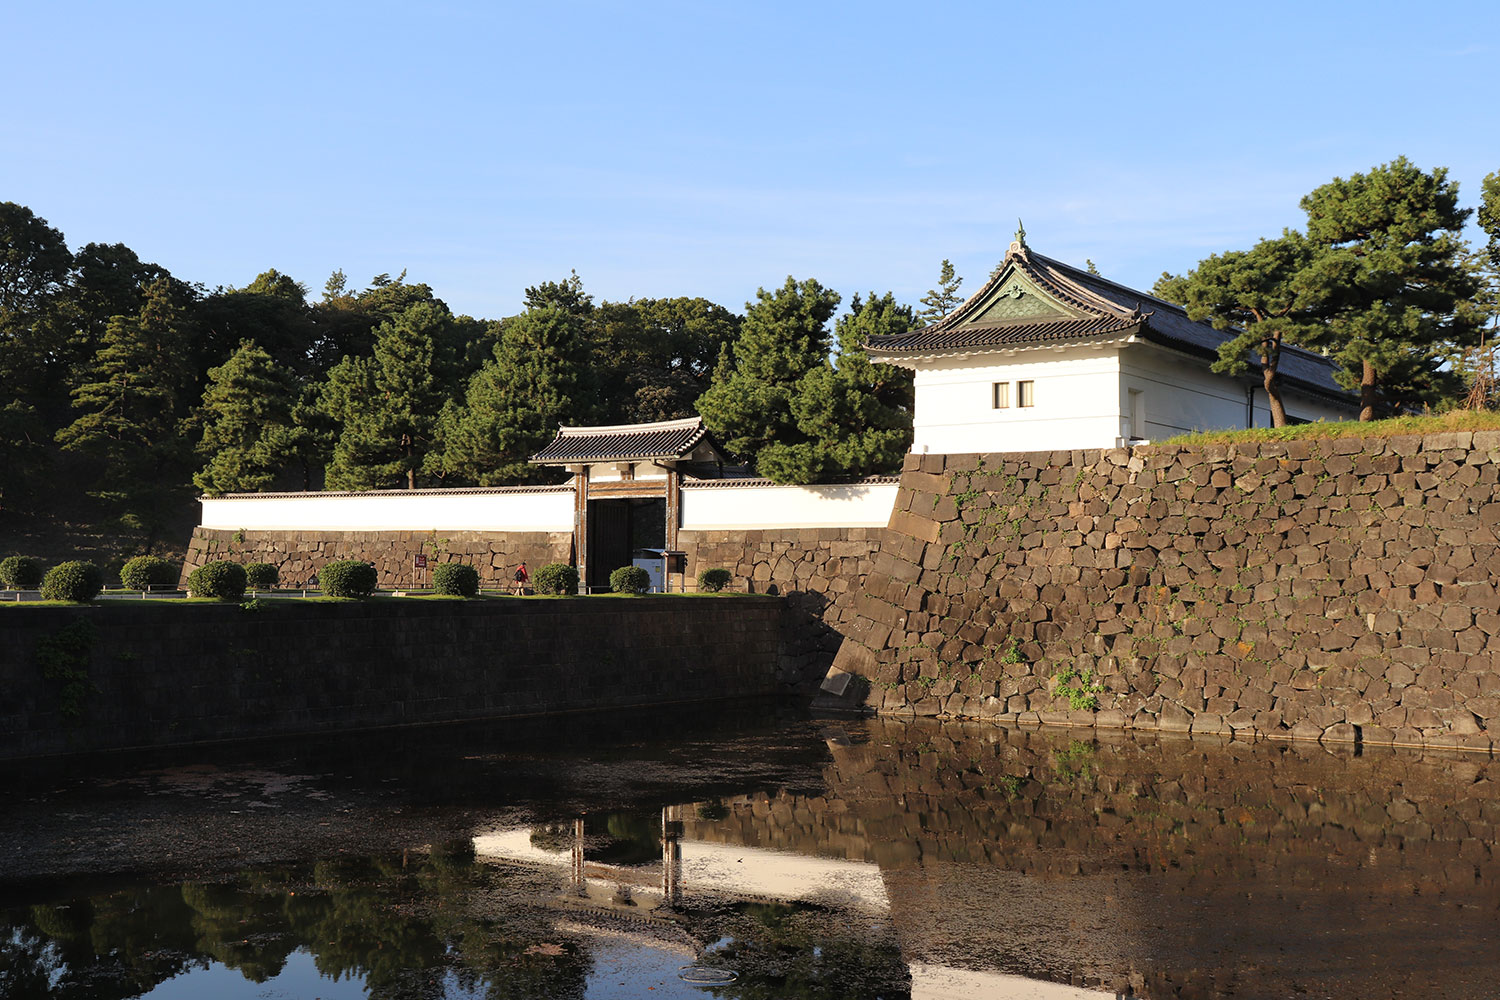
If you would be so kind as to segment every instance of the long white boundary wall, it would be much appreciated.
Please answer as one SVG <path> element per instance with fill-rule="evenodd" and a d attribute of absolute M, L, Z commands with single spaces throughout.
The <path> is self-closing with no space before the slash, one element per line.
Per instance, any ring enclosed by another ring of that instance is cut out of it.
<path fill-rule="evenodd" d="M 787 486 L 774 484 L 721 482 L 708 484 L 683 484 L 681 530 L 720 530 L 821 527 L 886 527 L 893 510 L 899 483 L 893 478 L 864 483 L 806 486 Z"/>
<path fill-rule="evenodd" d="M 574 495 L 570 486 L 551 489 L 435 491 L 386 491 L 359 493 L 325 493 L 237 495 L 202 499 L 202 526 L 211 530 L 348 531 L 440 530 L 489 532 L 518 531 L 572 532 L 574 519 Z"/>
<path fill-rule="evenodd" d="M 202 498 L 202 527 L 220 530 L 321 531 L 420 531 L 439 530 L 484 532 L 527 531 L 572 532 L 574 525 L 574 495 L 570 486 L 551 488 L 392 491 L 333 493 L 246 494 Z M 899 484 L 893 477 L 854 484 L 787 486 L 761 482 L 720 481 L 682 486 L 682 530 L 737 530 L 824 527 L 885 527 L 889 521 Z"/>

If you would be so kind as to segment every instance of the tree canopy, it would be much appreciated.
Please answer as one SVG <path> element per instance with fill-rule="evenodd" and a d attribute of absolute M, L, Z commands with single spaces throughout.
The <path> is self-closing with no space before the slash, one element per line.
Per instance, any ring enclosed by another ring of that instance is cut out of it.
<path fill-rule="evenodd" d="M 1158 296 L 1183 304 L 1194 319 L 1206 319 L 1236 335 L 1221 347 L 1215 371 L 1242 375 L 1255 357 L 1277 426 L 1286 421 L 1279 385 L 1280 350 L 1288 342 L 1326 354 L 1341 364 L 1340 383 L 1360 394 L 1360 419 L 1373 419 L 1378 413 L 1437 404 L 1461 394 L 1463 387 L 1451 364 L 1456 345 L 1467 342 L 1481 311 L 1474 300 L 1481 283 L 1460 231 L 1472 210 L 1458 206 L 1458 185 L 1442 167 L 1426 173 L 1402 156 L 1391 162 L 1320 186 L 1300 201 L 1308 221 L 1305 233 L 1286 229 L 1279 238 L 1259 241 L 1251 250 L 1209 256 L 1186 276 L 1164 274 L 1153 289 Z"/>

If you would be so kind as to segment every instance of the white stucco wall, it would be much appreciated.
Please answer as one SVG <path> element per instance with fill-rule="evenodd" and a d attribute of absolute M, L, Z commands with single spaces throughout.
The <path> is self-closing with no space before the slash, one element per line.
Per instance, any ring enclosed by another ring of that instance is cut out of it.
<path fill-rule="evenodd" d="M 883 527 L 888 523 L 899 486 L 894 482 L 808 486 L 752 485 L 682 487 L 682 528 L 686 530 L 721 530 L 801 527 Z"/>
<path fill-rule="evenodd" d="M 1187 357 L 1149 345 L 1131 345 L 1121 353 L 1121 381 L 1119 393 L 1122 418 L 1122 436 L 1128 428 L 1129 389 L 1141 390 L 1145 404 L 1148 440 L 1158 440 L 1193 431 L 1246 428 L 1247 424 L 1247 379 L 1214 375 L 1202 359 Z M 1338 421 L 1358 416 L 1352 404 L 1341 406 L 1321 398 L 1288 388 L 1283 390 L 1283 401 L 1289 416 L 1311 421 Z M 1254 396 L 1254 427 L 1272 426 L 1265 394 L 1258 384 Z"/>
<path fill-rule="evenodd" d="M 1212 374 L 1208 361 L 1138 342 L 1121 348 L 1107 347 L 922 362 L 915 372 L 914 452 L 946 453 L 1034 451 L 1113 447 L 1123 439 L 1159 440 L 1193 431 L 1247 427 L 1246 380 Z M 1357 414 L 1349 407 L 1289 389 L 1283 393 L 1289 415 L 1309 420 L 1348 420 Z M 1256 391 L 1254 426 L 1271 426 L 1264 391 Z M 995 382 L 1010 382 L 1010 408 L 997 409 L 992 405 Z M 1018 406 L 1018 381 L 1035 382 L 1035 406 L 1026 408 Z M 1132 390 L 1137 393 L 1145 430 L 1132 425 Z"/>
<path fill-rule="evenodd" d="M 412 530 L 519 531 L 571 531 L 573 527 L 573 494 L 570 488 L 545 491 L 521 491 L 451 492 L 435 491 L 362 493 L 282 494 L 202 498 L 202 527 L 215 529 L 367 531 Z"/>
<path fill-rule="evenodd" d="M 1120 429 L 1119 361 L 1115 349 L 1027 352 L 1011 356 L 995 356 L 925 362 L 915 372 L 914 452 L 954 453 L 1051 450 L 1113 446 Z M 993 408 L 993 384 L 1002 381 L 1010 382 L 1010 408 Z M 1035 406 L 1019 407 L 1017 381 L 1035 381 Z"/>

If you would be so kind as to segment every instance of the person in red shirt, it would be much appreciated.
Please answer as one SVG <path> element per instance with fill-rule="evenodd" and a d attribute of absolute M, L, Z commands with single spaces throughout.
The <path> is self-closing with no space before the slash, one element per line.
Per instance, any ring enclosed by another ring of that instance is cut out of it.
<path fill-rule="evenodd" d="M 517 567 L 514 574 L 514 595 L 521 596 L 525 595 L 529 581 L 529 573 L 524 559 Z"/>

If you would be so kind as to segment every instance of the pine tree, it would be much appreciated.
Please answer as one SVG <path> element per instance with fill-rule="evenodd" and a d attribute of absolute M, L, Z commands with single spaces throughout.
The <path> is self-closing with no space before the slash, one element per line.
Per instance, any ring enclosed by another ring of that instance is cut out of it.
<path fill-rule="evenodd" d="M 295 379 L 254 342 L 246 339 L 224 365 L 210 369 L 202 407 L 203 435 L 196 450 L 208 460 L 192 481 L 207 494 L 263 490 L 270 485 L 296 452 L 301 430 L 293 425 L 292 410 L 298 391 Z"/>
<path fill-rule="evenodd" d="M 1343 366 L 1345 385 L 1360 390 L 1361 420 L 1374 419 L 1383 394 L 1386 404 L 1419 402 L 1431 397 L 1450 344 L 1466 340 L 1465 317 L 1458 305 L 1475 294 L 1476 280 L 1463 263 L 1462 227 L 1470 212 L 1457 206 L 1458 186 L 1441 167 L 1428 174 L 1402 157 L 1364 173 L 1335 179 L 1304 197 L 1301 203 L 1308 216 L 1307 238 L 1316 251 L 1304 277 L 1328 318 L 1308 345 L 1324 350 Z"/>
<path fill-rule="evenodd" d="M 185 401 L 193 380 L 186 326 L 169 279 L 162 278 L 148 286 L 144 307 L 136 317 L 116 316 L 108 324 L 99 350 L 83 373 L 84 381 L 71 392 L 77 419 L 57 432 L 56 439 L 64 449 L 94 454 L 103 462 L 102 490 L 97 493 L 119 505 L 124 525 L 155 531 L 162 504 L 178 482 L 185 482 L 188 450 L 183 441 Z"/>
<path fill-rule="evenodd" d="M 541 305 L 508 322 L 492 359 L 471 378 L 463 407 L 449 406 L 443 413 L 444 451 L 436 467 L 460 480 L 486 485 L 543 481 L 554 474 L 529 463 L 529 458 L 553 438 L 560 423 L 587 423 L 595 406 L 589 367 L 589 347 L 578 315 L 558 305 Z"/>
<path fill-rule="evenodd" d="M 827 324 L 839 305 L 840 295 L 811 279 L 799 282 L 789 276 L 784 285 L 773 293 L 759 288 L 756 302 L 748 305 L 739 337 L 716 369 L 714 384 L 696 403 L 706 425 L 732 454 L 756 462 L 764 450 L 773 445 L 797 445 L 809 440 L 798 428 L 791 403 L 798 382 L 813 369 L 828 365 L 829 335 Z"/>
<path fill-rule="evenodd" d="M 917 325 L 910 307 L 898 305 L 890 292 L 882 296 L 853 297 L 850 311 L 835 324 L 839 348 L 837 364 L 826 364 L 810 371 L 799 380 L 790 402 L 798 431 L 806 440 L 789 444 L 775 443 L 761 453 L 759 467 L 767 477 L 779 482 L 820 482 L 897 471 L 910 444 L 912 424 L 912 373 L 890 365 L 872 363 L 862 345 L 866 336 L 903 334 Z"/>
<path fill-rule="evenodd" d="M 452 316 L 440 302 L 419 302 L 377 328 L 373 356 L 367 359 L 346 358 L 331 371 L 324 397 L 326 410 L 340 425 L 327 471 L 327 485 L 334 489 L 415 488 L 419 472 L 429 463 L 428 455 L 437 445 L 440 414 L 452 391 L 451 380 L 453 373 Z"/>
<path fill-rule="evenodd" d="M 956 275 L 954 267 L 947 258 L 941 262 L 938 286 L 930 290 L 919 300 L 924 307 L 917 315 L 918 325 L 925 325 L 930 322 L 934 322 L 951 312 L 965 300 L 958 290 L 964 280 Z"/>
<path fill-rule="evenodd" d="M 1259 241 L 1251 250 L 1209 256 L 1173 288 L 1193 320 L 1210 320 L 1216 329 L 1229 331 L 1233 336 L 1220 345 L 1212 370 L 1221 374 L 1244 375 L 1250 368 L 1248 357 L 1253 355 L 1260 365 L 1263 388 L 1266 392 L 1273 426 L 1284 427 L 1287 419 L 1281 395 L 1280 364 L 1283 345 L 1314 341 L 1322 330 L 1321 297 L 1303 279 L 1316 251 L 1301 234 L 1287 229 L 1279 239 Z"/>

